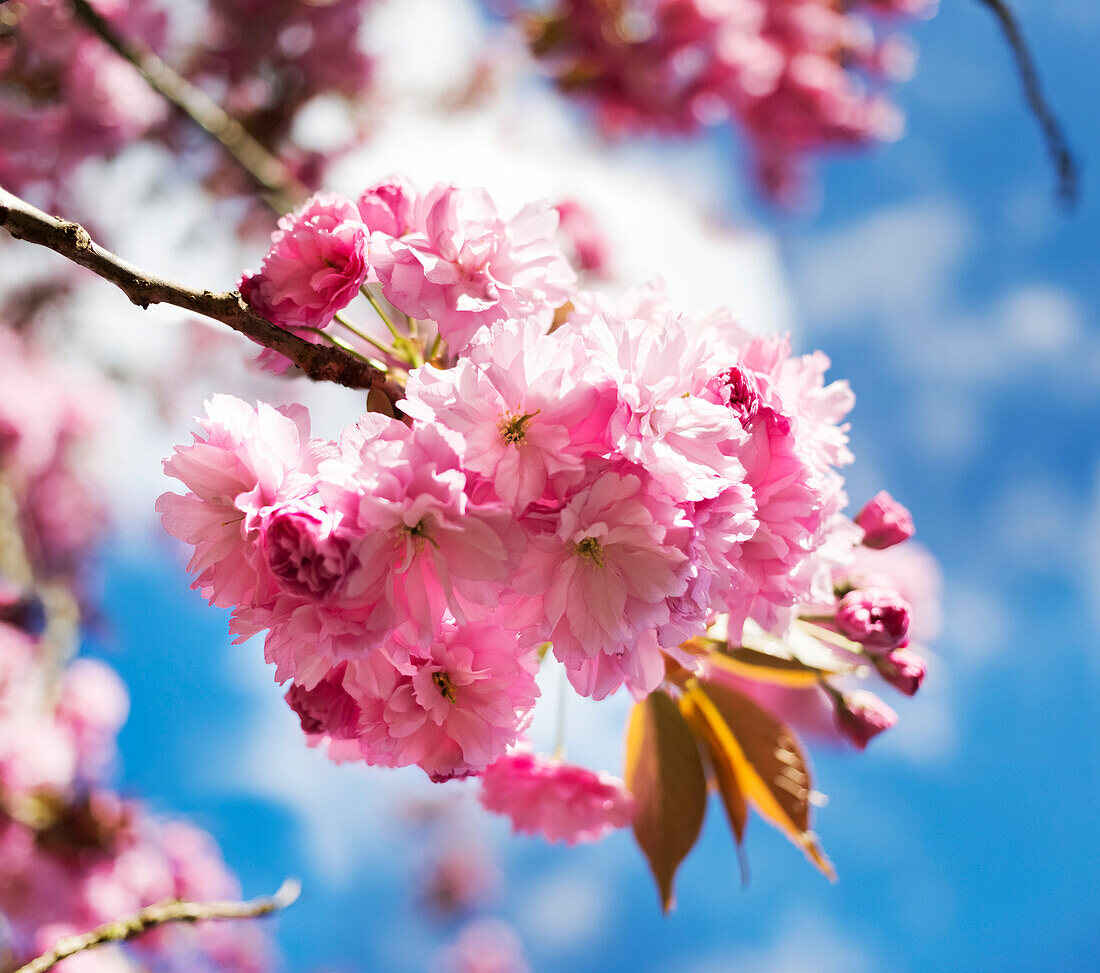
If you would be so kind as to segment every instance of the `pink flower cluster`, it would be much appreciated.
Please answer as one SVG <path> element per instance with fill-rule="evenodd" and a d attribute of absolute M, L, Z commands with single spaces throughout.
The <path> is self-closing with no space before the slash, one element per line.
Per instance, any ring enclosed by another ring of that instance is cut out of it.
<path fill-rule="evenodd" d="M 117 734 L 128 712 L 127 693 L 113 670 L 94 659 L 78 658 L 55 673 L 50 647 L 42 639 L 0 622 L 0 913 L 5 919 L 5 946 L 19 965 L 47 950 L 58 937 L 82 932 L 171 897 L 202 901 L 240 897 L 240 890 L 209 836 L 184 822 L 154 819 L 139 802 L 124 801 L 103 785 L 115 763 Z M 134 957 L 156 970 L 219 973 L 260 973 L 270 967 L 266 942 L 258 929 L 211 924 L 187 929 L 167 929 L 143 938 L 132 948 L 98 951 L 84 959 L 82 968 L 99 972 L 131 970 Z"/>
<path fill-rule="evenodd" d="M 801 615 L 827 612 L 831 625 L 884 656 L 904 645 L 909 607 L 886 592 L 861 590 L 838 605 L 837 578 L 852 562 L 865 530 L 842 514 L 847 501 L 839 468 L 851 461 L 844 421 L 854 399 L 845 382 L 827 383 L 825 355 L 795 356 L 787 338 L 751 336 L 722 311 L 696 318 L 677 310 L 656 285 L 630 291 L 619 300 L 574 289 L 572 271 L 551 239 L 557 216 L 546 206 L 530 205 L 511 221 L 501 220 L 487 195 L 443 185 L 418 195 L 396 178 L 367 189 L 358 202 L 320 196 L 282 223 L 260 273 L 246 276 L 244 291 L 283 326 L 327 319 L 363 280 L 362 235 L 369 232 L 366 280 L 411 319 L 408 341 L 446 338 L 450 352 L 409 368 L 398 418 L 368 412 L 332 440 L 312 437 L 306 411 L 213 396 L 194 443 L 178 447 L 164 468 L 186 488 L 157 501 L 167 531 L 192 546 L 194 583 L 214 605 L 232 609 L 231 630 L 242 640 L 266 631 L 265 652 L 310 743 L 326 745 L 331 758 L 391 767 L 417 765 L 436 781 L 482 774 L 487 805 L 511 814 L 517 826 L 573 842 L 627 822 L 629 802 L 619 786 L 582 770 L 512 751 L 531 718 L 539 659 L 552 652 L 577 693 L 600 700 L 623 687 L 640 699 L 663 683 L 668 658 L 694 670 L 699 659 L 683 647 L 723 616 L 733 645 L 749 630 L 784 638 Z M 899 518 L 881 499 L 861 517 L 879 547 Z M 895 656 L 899 686 L 913 676 Z"/>
<path fill-rule="evenodd" d="M 0 32 L 0 184 L 19 194 L 45 185 L 44 200 L 53 202 L 75 167 L 88 158 L 110 156 L 128 142 L 140 137 L 168 119 L 167 108 L 135 70 L 74 20 L 74 12 L 67 0 L 15 0 L 5 6 L 6 22 Z M 97 0 L 94 7 L 116 27 L 152 46 L 162 47 L 166 35 L 167 17 L 147 0 Z"/>
<path fill-rule="evenodd" d="M 214 95 L 263 145 L 281 157 L 306 186 L 318 183 L 327 157 L 298 148 L 291 137 L 295 119 L 307 105 L 323 95 L 360 100 L 372 80 L 372 62 L 358 44 L 359 29 L 372 0 L 334 0 L 307 4 L 294 0 L 207 0 L 196 28 L 193 11 L 179 14 L 177 5 L 149 0 L 95 0 L 94 7 L 124 37 L 151 47 L 198 86 Z M 134 69 L 80 22 L 67 0 L 8 0 L 0 26 L 0 183 L 16 193 L 33 195 L 47 205 L 61 205 L 74 169 L 86 160 L 111 157 L 133 141 L 144 138 L 164 140 L 177 152 L 191 133 L 177 124 L 164 102 Z M 221 189 L 252 192 L 252 183 L 242 184 L 242 175 L 218 156 L 207 181 Z M 183 24 L 190 43 L 170 45 L 169 38 L 183 36 Z"/>
<path fill-rule="evenodd" d="M 289 166 L 300 181 L 311 188 L 320 184 L 331 155 L 299 147 L 294 138 L 294 123 L 304 109 L 319 98 L 340 99 L 353 104 L 366 99 L 374 76 L 373 62 L 360 43 L 364 21 L 375 0 L 329 0 L 305 3 L 300 0 L 206 0 L 207 18 L 200 35 L 202 39 L 186 57 L 186 75 L 201 87 L 218 93 L 219 103 L 245 126 L 251 134 Z M 252 191 L 236 170 L 224 164 L 215 174 L 215 181 L 245 191 Z"/>
<path fill-rule="evenodd" d="M 559 214 L 547 204 L 532 204 L 508 221 L 502 218 L 486 192 L 440 184 L 425 193 L 417 193 L 402 179 L 392 179 L 367 188 L 356 203 L 333 192 L 316 195 L 293 214 L 282 219 L 259 273 L 246 272 L 239 283 L 242 294 L 264 317 L 284 327 L 324 327 L 351 302 L 364 282 L 378 283 L 388 303 L 411 318 L 433 321 L 452 353 L 461 352 L 480 326 L 535 315 L 548 325 L 555 309 L 570 298 L 577 278 L 555 239 Z"/>
<path fill-rule="evenodd" d="M 901 127 L 900 112 L 877 91 L 888 80 L 903 78 L 912 71 L 914 56 L 908 42 L 895 36 L 878 37 L 873 21 L 896 16 L 931 15 L 936 0 L 862 0 L 841 5 L 829 0 L 660 0 L 607 3 L 602 0 L 560 0 L 544 13 L 545 6 L 517 4 L 534 53 L 542 59 L 560 89 L 594 104 L 602 129 L 614 134 L 627 131 L 691 132 L 708 125 L 734 123 L 746 132 L 755 150 L 757 170 L 765 190 L 782 199 L 793 191 L 799 158 L 808 152 L 898 137 Z"/>
<path fill-rule="evenodd" d="M 883 490 L 861 510 L 856 519 L 864 531 L 862 542 L 845 564 L 833 568 L 831 597 L 805 604 L 798 608 L 803 624 L 797 640 L 791 640 L 797 654 L 809 647 L 808 656 L 845 665 L 868 664 L 885 683 L 907 696 L 915 696 L 925 680 L 928 665 L 911 640 L 929 641 L 938 635 L 940 580 L 937 562 L 921 546 L 909 541 L 913 533 L 912 517 L 905 508 Z M 896 724 L 898 715 L 874 693 L 866 690 L 843 691 L 830 686 L 801 689 L 735 676 L 717 666 L 707 664 L 707 676 L 730 684 L 753 698 L 779 718 L 810 734 L 842 737 L 862 749 L 875 736 Z"/>
<path fill-rule="evenodd" d="M 0 325 L 0 478 L 12 493 L 19 513 L 18 528 L 34 571 L 42 577 L 73 577 L 105 527 L 105 516 L 85 452 L 112 405 L 111 392 L 100 380 L 39 350 L 6 327 Z"/>
<path fill-rule="evenodd" d="M 60 937 L 81 933 L 170 898 L 204 902 L 241 898 L 241 891 L 209 836 L 185 822 L 154 818 L 138 801 L 123 801 L 109 790 L 93 789 L 68 805 L 43 803 L 41 815 L 27 822 L 16 812 L 0 808 L 0 911 L 6 919 L 7 946 L 20 964 L 48 950 Z M 263 973 L 270 968 L 270 950 L 261 929 L 250 923 L 227 924 L 211 922 L 187 926 L 166 926 L 127 945 L 95 950 L 82 957 L 79 968 L 90 973 L 122 973 L 139 967 L 171 973 Z"/>
<path fill-rule="evenodd" d="M 629 825 L 634 815 L 634 801 L 622 781 L 603 772 L 599 773 L 517 749 L 499 760 L 482 773 L 480 799 L 486 809 L 510 817 L 516 832 L 541 835 L 549 840 L 571 844 L 598 840 L 611 830 Z"/>

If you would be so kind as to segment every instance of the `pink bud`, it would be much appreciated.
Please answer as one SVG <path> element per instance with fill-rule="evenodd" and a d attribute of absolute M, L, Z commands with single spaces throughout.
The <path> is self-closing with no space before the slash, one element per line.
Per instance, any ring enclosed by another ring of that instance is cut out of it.
<path fill-rule="evenodd" d="M 926 674 L 926 665 L 924 660 L 912 650 L 903 647 L 894 650 L 887 654 L 875 658 L 875 664 L 879 672 L 886 681 L 906 695 L 913 697 L 921 686 Z"/>
<path fill-rule="evenodd" d="M 358 207 L 361 218 L 371 232 L 380 232 L 388 236 L 397 238 L 405 235 L 409 230 L 409 223 L 414 193 L 412 187 L 402 178 L 396 176 L 373 185 L 362 192 L 358 201 Z"/>
<path fill-rule="evenodd" d="M 912 537 L 915 531 L 913 522 L 910 512 L 886 491 L 880 491 L 863 508 L 855 518 L 856 522 L 866 533 L 862 544 L 873 549 L 884 549 L 907 540 Z"/>
<path fill-rule="evenodd" d="M 910 606 L 895 590 L 876 588 L 867 588 L 850 591 L 839 603 L 835 617 L 836 628 L 845 636 L 871 650 L 890 650 L 901 646 L 907 639 L 910 620 Z"/>
<path fill-rule="evenodd" d="M 869 741 L 881 732 L 895 726 L 898 715 L 872 692 L 858 691 L 838 697 L 836 713 L 836 724 L 839 731 L 851 742 L 860 749 L 865 749 Z"/>

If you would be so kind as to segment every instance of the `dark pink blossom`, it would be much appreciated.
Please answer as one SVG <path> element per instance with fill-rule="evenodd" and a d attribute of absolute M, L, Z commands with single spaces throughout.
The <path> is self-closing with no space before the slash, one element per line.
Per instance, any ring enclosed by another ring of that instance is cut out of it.
<path fill-rule="evenodd" d="M 897 648 L 887 653 L 875 656 L 874 663 L 878 671 L 887 682 L 906 695 L 911 696 L 915 695 L 923 683 L 927 669 L 925 661 L 915 652 L 907 648 Z"/>
<path fill-rule="evenodd" d="M 367 230 L 354 203 L 336 193 L 322 193 L 314 196 L 295 212 L 280 219 L 269 250 L 258 273 L 245 272 L 239 283 L 241 294 L 256 311 L 272 322 L 286 328 L 323 328 L 354 298 L 367 276 L 369 255 Z"/>
<path fill-rule="evenodd" d="M 909 631 L 911 608 L 894 590 L 871 588 L 852 591 L 843 597 L 836 610 L 835 623 L 838 630 L 848 638 L 863 645 L 867 650 L 878 651 L 890 650 L 905 644 Z"/>
<path fill-rule="evenodd" d="M 865 749 L 870 740 L 882 732 L 894 726 L 897 721 L 897 714 L 879 698 L 872 693 L 864 691 L 858 691 L 842 695 L 836 702 L 836 726 L 843 736 L 860 749 Z"/>
<path fill-rule="evenodd" d="M 912 516 L 908 510 L 885 491 L 879 491 L 862 509 L 855 517 L 855 521 L 864 532 L 863 544 L 873 549 L 886 549 L 911 538 L 915 532 Z"/>

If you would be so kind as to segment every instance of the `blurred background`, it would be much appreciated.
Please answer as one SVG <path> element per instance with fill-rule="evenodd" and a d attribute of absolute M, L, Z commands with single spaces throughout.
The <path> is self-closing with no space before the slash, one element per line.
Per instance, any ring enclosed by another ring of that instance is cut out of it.
<path fill-rule="evenodd" d="M 792 330 L 800 350 L 823 349 L 856 392 L 849 491 L 854 509 L 883 487 L 912 509 L 920 539 L 943 564 L 944 623 L 924 690 L 898 706 L 902 721 L 862 753 L 813 747 L 818 788 L 830 797 L 815 825 L 841 877 L 832 887 L 759 819 L 749 827 L 750 883 L 739 886 L 735 851 L 716 807 L 678 880 L 678 909 L 662 918 L 648 872 L 628 833 L 572 850 L 508 834 L 506 824 L 483 815 L 462 782 L 434 789 L 419 772 L 335 766 L 306 746 L 256 643 L 230 646 L 226 618 L 189 589 L 182 552 L 161 535 L 152 502 L 168 486 L 158 467 L 212 391 L 310 404 L 320 433 L 331 435 L 360 410 L 355 394 L 263 379 L 244 365 L 240 344 L 209 331 L 202 374 L 181 365 L 199 326 L 156 309 L 143 318 L 102 283 L 83 284 L 72 346 L 120 374 L 153 364 L 173 395 L 134 386 L 120 403 L 106 463 L 117 521 L 101 570 L 103 617 L 89 648 L 121 671 L 133 700 L 122 738 L 122 787 L 191 817 L 214 835 L 249 894 L 273 890 L 288 873 L 303 879 L 303 899 L 278 920 L 278 940 L 289 971 L 425 970 L 461 921 L 423 908 L 424 897 L 474 896 L 477 912 L 511 924 L 534 971 L 1092 970 L 1100 905 L 1093 891 L 1100 839 L 1091 819 L 1100 784 L 1097 629 L 1100 618 L 1100 214 L 1089 165 L 1100 135 L 1094 101 L 1100 8 L 1093 0 L 1019 0 L 1016 4 L 1056 108 L 1085 167 L 1083 200 L 1072 214 L 1060 210 L 1036 125 L 1024 110 L 1016 74 L 989 12 L 976 2 L 953 2 L 911 30 L 921 49 L 917 76 L 897 93 L 909 123 L 900 143 L 824 163 L 816 211 L 789 215 L 756 201 L 731 135 L 684 143 L 641 139 L 609 146 L 535 74 L 516 43 L 469 0 L 404 0 L 383 4 L 364 41 L 378 57 L 374 115 L 365 146 L 341 158 L 326 182 L 350 194 L 390 173 L 485 185 L 507 213 L 529 199 L 573 197 L 591 208 L 611 241 L 616 284 L 664 276 L 676 301 L 695 311 L 725 303 L 753 330 Z M 152 268 L 212 286 L 228 286 L 263 253 L 227 234 L 194 188 L 168 178 L 152 148 L 87 173 L 116 250 Z M 569 758 L 620 774 L 625 697 L 593 708 L 570 699 L 566 739 Z M 303 137 L 322 147 L 338 120 L 321 105 L 303 121 Z M 458 105 L 456 101 L 488 57 L 503 81 Z M 18 253 L 0 276 L 29 273 L 34 260 Z"/>

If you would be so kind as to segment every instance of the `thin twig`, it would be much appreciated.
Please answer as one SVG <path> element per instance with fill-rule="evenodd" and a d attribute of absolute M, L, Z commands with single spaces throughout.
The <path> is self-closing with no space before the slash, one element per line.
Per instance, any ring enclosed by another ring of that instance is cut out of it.
<path fill-rule="evenodd" d="M 287 879 L 274 895 L 245 902 L 217 902 L 198 904 L 172 899 L 149 907 L 132 916 L 109 922 L 85 934 L 63 937 L 56 942 L 51 950 L 18 969 L 15 973 L 43 973 L 68 957 L 100 945 L 125 941 L 165 923 L 256 918 L 286 908 L 296 901 L 300 893 L 300 885 L 295 879 Z"/>
<path fill-rule="evenodd" d="M 1043 93 L 1037 69 L 1015 16 L 1004 0 L 977 0 L 991 11 L 998 20 L 1015 60 L 1026 100 L 1031 111 L 1040 126 L 1058 178 L 1058 195 L 1068 208 L 1075 206 L 1078 198 L 1079 185 L 1077 166 L 1063 129 Z"/>
<path fill-rule="evenodd" d="M 133 65 L 152 88 L 221 144 L 236 162 L 266 191 L 269 201 L 280 212 L 288 211 L 309 193 L 283 162 L 270 152 L 245 129 L 243 125 L 200 89 L 185 79 L 142 42 L 121 35 L 87 0 L 71 0 L 76 16 L 105 43 L 121 57 Z"/>
<path fill-rule="evenodd" d="M 48 248 L 118 287 L 132 303 L 143 308 L 160 303 L 172 305 L 220 322 L 258 343 L 290 358 L 311 380 L 332 382 L 354 389 L 372 389 L 386 384 L 386 373 L 336 347 L 311 343 L 263 318 L 248 305 L 237 291 L 221 292 L 195 289 L 174 281 L 147 273 L 96 244 L 82 226 L 46 214 L 0 187 L 0 226 L 16 238 Z"/>

